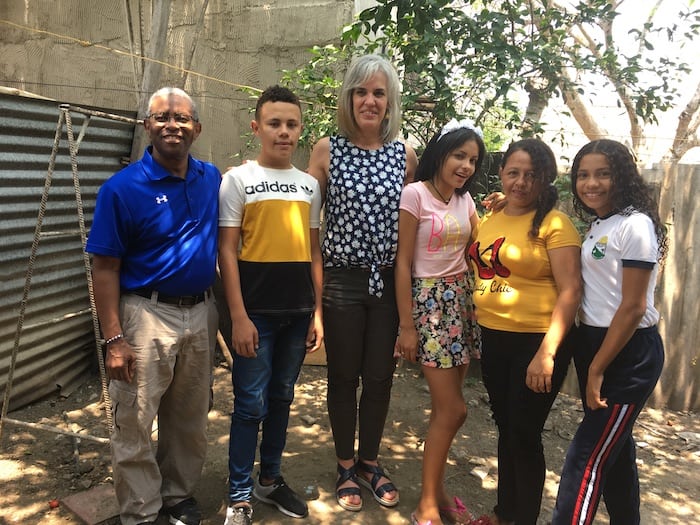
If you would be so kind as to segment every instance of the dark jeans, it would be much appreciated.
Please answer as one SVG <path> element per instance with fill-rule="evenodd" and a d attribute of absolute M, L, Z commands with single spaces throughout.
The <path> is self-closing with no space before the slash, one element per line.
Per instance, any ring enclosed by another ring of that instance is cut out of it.
<path fill-rule="evenodd" d="M 640 523 L 639 481 L 636 463 L 635 443 L 632 436 L 633 425 L 656 384 L 664 364 L 664 349 L 656 326 L 637 330 L 606 370 L 601 391 L 602 397 L 606 398 L 608 407 L 592 411 L 585 404 L 585 393 L 589 367 L 605 336 L 607 329 L 582 325 L 575 329 L 577 345 L 574 358 L 584 407 L 584 417 L 567 452 L 552 521 L 552 525 L 566 525 L 574 523 L 592 523 L 602 495 L 605 501 L 611 525 L 634 525 Z"/>
<path fill-rule="evenodd" d="M 393 351 L 398 331 L 398 316 L 395 299 L 393 271 L 381 272 L 385 286 L 381 298 L 369 295 L 368 290 L 369 271 L 358 269 L 324 269 L 323 304 L 324 329 L 328 368 L 328 388 L 327 401 L 337 458 L 352 459 L 355 454 L 354 443 L 358 417 L 357 388 L 362 377 L 362 391 L 359 403 L 359 457 L 366 460 L 376 460 L 389 405 L 395 362 Z"/>
<path fill-rule="evenodd" d="M 311 317 L 307 314 L 292 316 L 271 316 L 249 315 L 257 329 L 259 337 L 259 345 L 256 358 L 247 358 L 235 354 L 232 375 L 234 394 L 234 408 L 231 419 L 229 447 L 229 497 L 231 502 L 250 501 L 253 484 L 251 476 L 255 458 L 259 428 L 262 422 L 262 437 L 260 447 L 260 473 L 263 478 L 274 479 L 280 475 L 281 457 L 285 446 L 290 407 L 294 394 L 294 387 L 306 354 L 305 341 Z"/>
<path fill-rule="evenodd" d="M 545 477 L 545 462 L 541 435 L 543 427 L 553 403 L 565 378 L 571 358 L 571 336 L 566 337 L 556 354 L 551 393 L 536 393 L 526 386 L 526 371 L 543 338 L 543 333 L 520 333 L 492 330 L 482 326 L 482 375 L 489 397 L 494 419 L 498 428 L 498 482 L 496 514 L 502 521 L 513 521 L 517 525 L 535 525 L 539 514 Z"/>

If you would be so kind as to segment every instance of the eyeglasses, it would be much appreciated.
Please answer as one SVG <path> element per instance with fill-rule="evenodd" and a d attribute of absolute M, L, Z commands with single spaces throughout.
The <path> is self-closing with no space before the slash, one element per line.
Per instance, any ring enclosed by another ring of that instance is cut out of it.
<path fill-rule="evenodd" d="M 186 125 L 192 122 L 196 122 L 199 120 L 193 116 L 185 114 L 179 113 L 173 113 L 161 112 L 147 115 L 147 118 L 151 118 L 155 121 L 159 123 L 166 123 L 173 119 L 177 124 Z"/>

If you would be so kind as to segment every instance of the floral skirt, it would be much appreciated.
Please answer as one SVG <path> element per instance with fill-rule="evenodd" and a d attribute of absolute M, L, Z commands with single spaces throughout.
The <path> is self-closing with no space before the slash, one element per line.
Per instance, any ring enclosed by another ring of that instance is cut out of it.
<path fill-rule="evenodd" d="M 414 320 L 419 337 L 418 362 L 425 366 L 440 368 L 447 368 L 468 364 L 471 358 L 481 358 L 481 335 L 480 328 L 476 321 L 476 315 L 473 300 L 474 279 L 470 272 L 453 276 L 432 278 L 413 278 L 412 283 Z"/>

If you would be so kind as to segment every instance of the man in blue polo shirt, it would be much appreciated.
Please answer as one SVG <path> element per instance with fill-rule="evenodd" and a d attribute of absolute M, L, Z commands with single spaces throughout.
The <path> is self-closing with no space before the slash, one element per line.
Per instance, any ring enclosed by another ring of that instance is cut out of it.
<path fill-rule="evenodd" d="M 188 151 L 202 130 L 195 105 L 187 93 L 177 88 L 162 88 L 152 95 L 144 125 L 151 142 L 141 159 L 115 174 L 99 189 L 93 223 L 85 249 L 92 254 L 95 301 L 106 348 L 105 362 L 113 408 L 114 428 L 111 437 L 114 483 L 123 525 L 154 523 L 162 509 L 172 525 L 198 525 L 202 516 L 192 495 L 204 464 L 212 355 L 216 338 L 218 318 L 211 288 L 216 272 L 219 172 L 214 165 L 194 159 Z M 158 452 L 151 449 L 151 428 L 156 414 L 158 418 Z"/>

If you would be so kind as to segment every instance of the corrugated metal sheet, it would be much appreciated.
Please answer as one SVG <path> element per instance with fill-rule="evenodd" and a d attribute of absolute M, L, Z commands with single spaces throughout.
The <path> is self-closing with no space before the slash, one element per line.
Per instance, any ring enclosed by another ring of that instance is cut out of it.
<path fill-rule="evenodd" d="M 95 345 L 66 130 L 64 124 L 34 268 L 14 375 L 9 406 L 10 411 L 59 390 L 71 391 L 89 371 L 96 371 Z M 58 102 L 0 93 L 0 282 L 3 290 L 0 296 L 0 392 L 5 392 L 30 254 L 60 111 Z M 134 125 L 92 116 L 78 152 L 78 169 L 86 226 L 89 231 L 97 191 L 102 182 L 121 167 L 130 154 Z M 74 134 L 77 139 L 86 116 L 71 110 Z"/>

